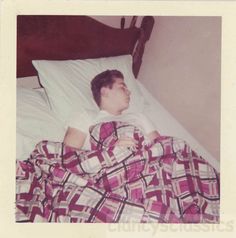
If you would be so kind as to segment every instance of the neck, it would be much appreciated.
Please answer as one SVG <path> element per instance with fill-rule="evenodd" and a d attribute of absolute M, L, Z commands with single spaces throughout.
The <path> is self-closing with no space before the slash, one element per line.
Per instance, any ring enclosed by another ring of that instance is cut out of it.
<path fill-rule="evenodd" d="M 100 110 L 103 110 L 109 113 L 110 114 L 117 116 L 117 115 L 121 115 L 122 111 L 123 110 L 115 110 L 114 107 L 110 106 L 112 107 L 106 106 L 107 107 L 102 106 L 101 105 Z"/>

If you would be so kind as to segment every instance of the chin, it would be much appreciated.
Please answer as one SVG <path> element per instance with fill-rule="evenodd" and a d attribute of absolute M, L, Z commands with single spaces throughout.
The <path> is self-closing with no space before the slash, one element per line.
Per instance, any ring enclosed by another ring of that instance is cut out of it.
<path fill-rule="evenodd" d="M 129 107 L 129 105 L 127 105 L 121 108 L 123 109 L 119 110 L 122 112 L 128 109 Z"/>
<path fill-rule="evenodd" d="M 125 110 L 129 108 L 129 104 L 125 106 L 124 109 Z"/>

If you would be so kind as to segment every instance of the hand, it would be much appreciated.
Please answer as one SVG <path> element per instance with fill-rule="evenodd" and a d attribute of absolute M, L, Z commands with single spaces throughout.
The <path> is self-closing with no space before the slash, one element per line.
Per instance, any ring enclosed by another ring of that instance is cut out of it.
<path fill-rule="evenodd" d="M 160 136 L 159 132 L 155 131 L 153 131 L 147 135 L 148 139 L 151 141 L 152 141 L 156 138 Z"/>
<path fill-rule="evenodd" d="M 136 147 L 137 143 L 135 139 L 128 137 L 123 136 L 125 137 L 120 137 L 115 144 L 115 146 L 125 147 L 127 148 L 131 147 L 132 148 Z"/>

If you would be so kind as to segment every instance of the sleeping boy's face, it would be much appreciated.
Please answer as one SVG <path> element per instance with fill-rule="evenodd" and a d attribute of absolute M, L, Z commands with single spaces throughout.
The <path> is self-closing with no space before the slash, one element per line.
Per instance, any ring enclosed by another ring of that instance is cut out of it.
<path fill-rule="evenodd" d="M 130 97 L 131 92 L 129 90 L 124 82 L 124 79 L 120 78 L 116 78 L 113 84 L 112 88 L 109 88 L 107 94 L 108 92 L 108 96 L 111 101 L 114 108 L 119 111 L 122 111 L 128 108 L 129 107 Z"/>

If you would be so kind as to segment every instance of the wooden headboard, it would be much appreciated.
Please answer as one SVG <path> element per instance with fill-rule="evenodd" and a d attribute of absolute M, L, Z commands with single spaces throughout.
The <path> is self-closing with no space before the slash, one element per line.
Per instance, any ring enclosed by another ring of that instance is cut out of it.
<path fill-rule="evenodd" d="M 101 23 L 90 17 L 86 16 L 66 16 L 44 15 L 17 15 L 17 77 L 24 77 L 38 75 L 32 64 L 32 60 L 40 60 L 38 59 L 53 60 L 82 59 L 104 57 L 115 56 L 127 54 L 133 55 L 133 70 L 135 77 L 137 77 L 142 61 L 142 57 L 146 41 L 149 39 L 154 23 L 154 18 L 150 16 L 143 17 L 140 28 L 133 26 L 129 28 L 121 29 L 110 27 Z"/>

